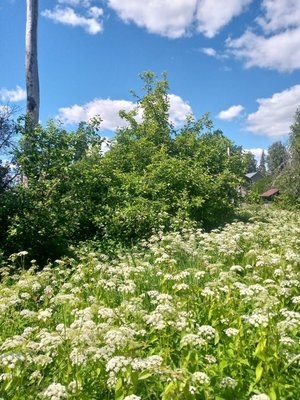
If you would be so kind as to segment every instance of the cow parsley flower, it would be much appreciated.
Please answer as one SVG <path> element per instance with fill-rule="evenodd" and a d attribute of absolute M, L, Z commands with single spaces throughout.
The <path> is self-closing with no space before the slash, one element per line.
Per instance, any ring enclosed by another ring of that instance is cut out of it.
<path fill-rule="evenodd" d="M 239 332 L 238 329 L 232 328 L 228 328 L 225 330 L 225 334 L 229 337 L 238 335 Z"/>
<path fill-rule="evenodd" d="M 208 340 L 211 340 L 215 338 L 216 332 L 216 331 L 212 326 L 208 325 L 203 325 L 198 328 L 198 334 L 202 337 Z"/>
<path fill-rule="evenodd" d="M 251 396 L 250 400 L 270 400 L 270 397 L 268 395 L 261 393 L 263 394 L 259 394 Z"/>
<path fill-rule="evenodd" d="M 65 386 L 59 383 L 52 383 L 41 393 L 41 397 L 44 399 L 55 400 L 65 399 L 68 398 L 68 394 Z"/>
<path fill-rule="evenodd" d="M 210 381 L 210 380 L 209 376 L 205 373 L 203 372 L 199 372 L 197 371 L 192 374 L 192 381 L 202 385 L 209 385 Z"/>
<path fill-rule="evenodd" d="M 220 387 L 225 389 L 230 388 L 228 389 L 233 389 L 237 386 L 238 382 L 234 379 L 230 377 L 227 376 L 223 378 L 220 383 Z"/>

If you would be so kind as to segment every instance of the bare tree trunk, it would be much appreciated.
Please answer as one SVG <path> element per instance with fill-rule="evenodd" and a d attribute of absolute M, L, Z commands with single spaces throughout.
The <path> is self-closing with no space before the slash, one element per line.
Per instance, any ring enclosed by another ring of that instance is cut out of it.
<path fill-rule="evenodd" d="M 26 109 L 27 115 L 30 121 L 30 124 L 35 125 L 39 122 L 39 108 L 40 104 L 39 93 L 38 60 L 37 53 L 37 39 L 38 17 L 38 0 L 27 0 L 26 29 L 26 54 L 25 58 L 26 78 L 27 100 L 27 105 Z"/>

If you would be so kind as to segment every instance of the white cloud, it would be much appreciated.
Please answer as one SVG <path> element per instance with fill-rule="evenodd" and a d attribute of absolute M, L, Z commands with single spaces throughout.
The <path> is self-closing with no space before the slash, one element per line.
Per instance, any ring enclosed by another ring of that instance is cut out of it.
<path fill-rule="evenodd" d="M 25 100 L 26 96 L 26 91 L 19 86 L 17 86 L 16 89 L 11 89 L 11 90 L 4 88 L 0 89 L 0 100 L 3 102 L 17 102 Z"/>
<path fill-rule="evenodd" d="M 217 57 L 217 53 L 215 49 L 211 48 L 202 48 L 201 51 L 205 54 L 211 57 Z"/>
<path fill-rule="evenodd" d="M 61 23 L 67 25 L 75 27 L 77 26 L 81 27 L 88 33 L 93 35 L 103 31 L 102 22 L 99 20 L 103 13 L 103 10 L 97 7 L 92 7 L 87 10 L 87 15 L 81 15 L 75 12 L 73 8 L 56 6 L 53 10 L 46 9 L 42 13 L 43 16 L 52 20 L 57 23 Z"/>
<path fill-rule="evenodd" d="M 176 95 L 170 93 L 169 97 L 170 105 L 169 112 L 170 120 L 175 126 L 176 127 L 180 126 L 183 122 L 185 122 L 187 115 L 192 114 L 192 110 L 191 106 L 180 97 Z"/>
<path fill-rule="evenodd" d="M 247 68 L 257 67 L 282 71 L 292 71 L 300 68 L 300 13 L 299 0 L 261 0 L 260 9 L 255 6 L 254 0 L 226 0 L 226 6 L 223 0 L 149 0 L 145 1 L 137 0 L 106 0 L 106 5 L 117 13 L 121 20 L 127 23 L 134 23 L 138 26 L 145 28 L 149 32 L 171 38 L 177 38 L 189 35 L 196 31 L 211 39 L 235 18 L 245 11 L 252 3 L 261 13 L 253 22 L 251 26 L 239 37 L 228 38 L 225 45 L 227 52 L 227 56 L 232 56 L 242 60 Z M 103 30 L 102 21 L 103 9 L 92 5 L 96 4 L 95 0 L 58 0 L 58 6 L 51 10 L 47 9 L 41 14 L 57 22 L 72 26 L 82 26 L 89 34 L 95 34 Z M 226 54 L 218 55 L 214 49 L 208 47 L 201 50 L 204 54 L 221 59 L 225 58 Z"/>
<path fill-rule="evenodd" d="M 120 110 L 131 111 L 134 107 L 134 103 L 124 100 L 96 99 L 83 105 L 74 105 L 70 107 L 59 108 L 59 114 L 58 118 L 63 122 L 69 124 L 74 124 L 78 123 L 82 121 L 86 121 L 90 120 L 93 116 L 99 115 L 103 120 L 101 124 L 102 129 L 106 130 L 115 131 L 119 127 L 125 126 L 125 121 L 120 118 L 118 114 Z"/>
<path fill-rule="evenodd" d="M 223 120 L 227 120 L 229 121 L 239 116 L 244 109 L 244 107 L 240 105 L 233 105 L 227 109 L 220 112 L 217 116 L 219 119 Z"/>
<path fill-rule="evenodd" d="M 265 32 L 275 32 L 284 29 L 299 27 L 300 23 L 300 9 L 298 0 L 263 0 L 262 5 L 265 12 L 265 16 L 259 17 L 257 19 L 258 24 L 262 27 Z"/>
<path fill-rule="evenodd" d="M 257 164 L 259 164 L 263 150 L 265 155 L 269 154 L 267 153 L 269 152 L 265 149 L 261 148 L 251 148 L 249 149 L 245 149 L 245 152 L 250 152 L 254 155 L 257 162 Z"/>
<path fill-rule="evenodd" d="M 145 27 L 149 32 L 158 34 L 172 38 L 177 38 L 185 35 L 188 31 L 191 24 L 192 24 L 197 3 L 197 0 L 163 0 L 159 1 L 155 0 L 148 0 L 146 5 L 142 0 L 108 0 L 108 5 L 115 10 L 121 19 L 126 22 L 132 22 L 141 27 Z"/>
<path fill-rule="evenodd" d="M 247 68 L 256 66 L 261 68 L 274 69 L 282 72 L 295 70 L 300 68 L 300 11 L 299 0 L 263 0 L 262 7 L 264 14 L 256 19 L 257 27 L 262 33 L 255 33 L 249 29 L 238 38 L 229 38 L 226 43 L 229 53 L 244 61 Z"/>
<path fill-rule="evenodd" d="M 123 100 L 100 99 L 96 99 L 83 105 L 75 105 L 68 107 L 63 107 L 59 109 L 58 119 L 67 124 L 76 124 L 82 121 L 87 121 L 98 114 L 102 119 L 101 127 L 105 130 L 114 131 L 118 128 L 126 126 L 126 121 L 119 117 L 119 110 L 131 111 L 137 105 L 131 101 Z M 170 119 L 175 126 L 175 127 L 181 124 L 185 121 L 186 116 L 192 112 L 191 107 L 178 96 L 171 94 L 169 95 L 170 103 Z"/>
<path fill-rule="evenodd" d="M 276 35 L 269 37 L 259 36 L 250 31 L 246 31 L 240 38 L 227 40 L 226 44 L 231 54 L 235 55 L 238 58 L 245 60 L 245 65 L 247 68 L 257 66 L 262 68 L 275 69 L 279 71 L 291 71 L 300 68 L 300 26 L 299 28 L 285 31 Z"/>
<path fill-rule="evenodd" d="M 277 139 L 287 136 L 290 131 L 290 127 L 293 122 L 295 113 L 300 104 L 300 85 L 296 85 L 281 92 L 273 94 L 273 96 L 269 98 L 261 98 L 257 100 L 259 106 L 257 111 L 248 115 L 246 130 L 253 133 L 268 136 Z"/>
<path fill-rule="evenodd" d="M 224 4 L 224 0 L 199 0 L 198 3 L 196 15 L 197 19 L 197 25 L 198 31 L 202 33 L 206 36 L 210 38 L 214 37 L 217 33 L 235 17 L 242 13 L 246 8 L 253 0 L 226 0 L 226 4 Z"/>
<path fill-rule="evenodd" d="M 78 7 L 80 6 L 85 7 L 89 7 L 91 3 L 90 0 L 58 0 L 58 3 L 66 5 L 69 5 L 73 7 Z"/>
<path fill-rule="evenodd" d="M 90 7 L 88 11 L 88 15 L 91 17 L 96 19 L 101 17 L 103 14 L 103 9 L 99 8 L 100 7 L 92 6 L 94 7 Z"/>
<path fill-rule="evenodd" d="M 181 37 L 190 33 L 191 29 L 195 26 L 198 31 L 209 37 L 215 36 L 224 26 L 230 22 L 232 18 L 240 14 L 252 0 L 226 0 L 226 6 L 224 6 L 224 0 L 189 0 L 148 0 L 146 5 L 142 0 L 108 0 L 108 5 L 115 10 L 121 19 L 127 22 L 133 22 L 137 25 L 145 28 L 150 32 L 171 38 L 176 38 Z"/>

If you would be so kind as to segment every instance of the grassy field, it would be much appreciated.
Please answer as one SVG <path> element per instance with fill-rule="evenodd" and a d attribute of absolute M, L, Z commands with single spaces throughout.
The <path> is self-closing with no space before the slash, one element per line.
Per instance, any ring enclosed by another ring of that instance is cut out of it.
<path fill-rule="evenodd" d="M 105 399 L 133 400 L 159 399 L 166 400 L 189 399 L 242 400 L 300 400 L 300 214 L 269 209 L 256 211 L 248 223 L 235 222 L 221 230 L 208 233 L 183 229 L 180 233 L 165 234 L 159 232 L 129 253 L 116 255 L 113 261 L 106 256 L 83 248 L 78 250 L 75 258 L 58 260 L 39 272 L 33 259 L 31 269 L 26 271 L 22 268 L 27 252 L 11 255 L 10 264 L 1 268 L 2 280 L 0 284 L 0 400 L 78 399 L 82 400 Z M 18 266 L 20 273 L 12 275 L 9 271 Z"/>

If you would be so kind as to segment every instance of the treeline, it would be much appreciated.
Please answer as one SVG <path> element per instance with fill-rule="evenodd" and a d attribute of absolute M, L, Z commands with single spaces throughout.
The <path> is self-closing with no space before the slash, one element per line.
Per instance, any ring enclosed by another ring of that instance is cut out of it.
<path fill-rule="evenodd" d="M 269 146 L 266 153 L 263 151 L 258 165 L 253 155 L 249 153 L 247 154 L 248 160 L 247 172 L 259 171 L 263 178 L 254 184 L 248 192 L 247 199 L 249 201 L 259 202 L 261 193 L 271 188 L 278 188 L 280 195 L 277 199 L 277 203 L 281 206 L 296 209 L 300 209 L 300 110 L 297 110 L 294 117 L 294 121 L 290 128 L 288 143 L 284 144 L 280 141 L 276 141 Z"/>
<path fill-rule="evenodd" d="M 165 75 L 160 80 L 150 71 L 142 74 L 144 91 L 134 110 L 129 112 L 120 112 L 121 117 L 127 122 L 127 126 L 117 131 L 108 152 L 101 151 L 103 140 L 99 134 L 101 120 L 97 117 L 88 123 L 81 123 L 75 132 L 68 132 L 59 124 L 50 120 L 45 127 L 38 125 L 31 129 L 24 129 L 29 124 L 7 122 L 6 132 L 18 133 L 21 137 L 14 151 L 14 172 L 2 164 L 0 171 L 1 184 L 0 189 L 0 249 L 5 256 L 23 250 L 29 251 L 30 259 L 35 258 L 42 264 L 48 260 L 57 258 L 70 251 L 70 246 L 86 240 L 106 247 L 110 243 L 118 243 L 126 246 L 148 236 L 156 230 L 181 229 L 184 224 L 202 226 L 205 230 L 217 227 L 233 218 L 238 198 L 237 186 L 242 182 L 249 160 L 241 148 L 225 137 L 220 130 L 215 130 L 207 114 L 198 120 L 188 115 L 184 125 L 177 131 L 169 121 L 169 108 L 168 85 Z M 11 182 L 13 173 L 18 177 Z"/>

